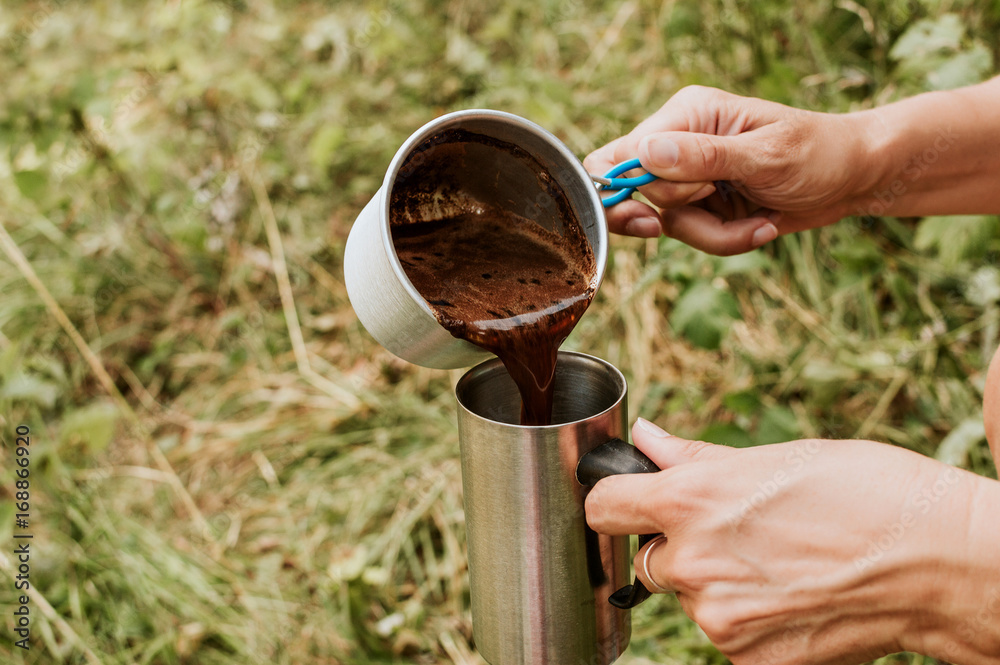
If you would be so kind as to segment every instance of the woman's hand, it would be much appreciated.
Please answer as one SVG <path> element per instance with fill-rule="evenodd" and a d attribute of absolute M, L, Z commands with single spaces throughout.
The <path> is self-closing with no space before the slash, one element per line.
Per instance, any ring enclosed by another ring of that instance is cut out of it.
<path fill-rule="evenodd" d="M 871 150 L 874 115 L 867 113 L 840 115 L 803 111 L 772 102 L 742 97 L 711 88 L 692 86 L 680 90 L 665 105 L 628 134 L 589 154 L 584 163 L 589 172 L 600 175 L 619 162 L 638 157 L 644 168 L 662 179 L 639 189 L 658 210 L 638 201 L 627 201 L 607 209 L 609 225 L 613 232 L 653 238 L 662 232 L 707 252 L 724 255 L 746 252 L 774 239 L 776 235 L 830 224 L 858 210 L 861 193 L 868 194 L 878 180 Z"/>
<path fill-rule="evenodd" d="M 805 111 L 700 86 L 685 87 L 630 133 L 591 153 L 584 162 L 589 172 L 600 175 L 626 159 L 639 158 L 644 168 L 662 179 L 640 189 L 655 208 L 638 201 L 626 201 L 608 209 L 608 221 L 612 232 L 653 238 L 661 232 L 710 253 L 728 255 L 748 251 L 772 240 L 776 235 L 826 225 L 852 214 L 911 216 L 946 214 L 1000 214 L 1000 193 L 996 175 L 1000 169 L 1000 76 L 968 88 L 927 93 L 879 108 L 840 115 Z"/>
<path fill-rule="evenodd" d="M 734 664 L 860 663 L 895 651 L 911 650 L 961 663 L 993 662 L 1000 649 L 1000 575 L 996 557 L 1000 547 L 996 518 L 1000 511 L 999 484 L 906 450 L 868 441 L 806 440 L 747 449 L 736 449 L 675 438 L 643 420 L 633 430 L 634 443 L 664 470 L 659 473 L 610 477 L 596 484 L 586 500 L 587 520 L 596 531 L 609 534 L 662 533 L 667 537 L 647 545 L 636 557 L 636 573 L 648 588 L 675 591 L 683 609 Z M 984 624 L 975 619 L 989 607 L 994 594 L 991 619 Z"/>

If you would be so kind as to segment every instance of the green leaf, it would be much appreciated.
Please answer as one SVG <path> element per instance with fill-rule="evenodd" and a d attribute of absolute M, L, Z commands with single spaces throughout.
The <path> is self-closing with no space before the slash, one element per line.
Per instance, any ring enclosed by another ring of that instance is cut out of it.
<path fill-rule="evenodd" d="M 18 341 L 10 344 L 7 348 L 0 350 L 0 378 L 12 375 L 20 365 L 21 361 L 20 349 L 21 345 Z"/>
<path fill-rule="evenodd" d="M 795 440 L 800 437 L 800 432 L 795 415 L 788 407 L 776 406 L 766 411 L 761 420 L 755 438 L 757 444 L 761 445 Z"/>
<path fill-rule="evenodd" d="M 989 216 L 946 216 L 927 218 L 921 221 L 915 237 L 914 244 L 917 249 L 923 251 L 934 249 L 942 262 L 949 266 L 957 265 L 961 260 L 981 256 L 988 250 L 990 241 L 1000 236 L 1000 218 Z"/>
<path fill-rule="evenodd" d="M 746 390 L 727 394 L 723 398 L 723 404 L 726 408 L 735 413 L 746 416 L 750 416 L 757 412 L 760 408 L 760 400 L 756 391 L 752 390 Z"/>
<path fill-rule="evenodd" d="M 722 276 L 754 272 L 765 269 L 771 264 L 771 260 L 766 253 L 758 251 L 753 252 L 748 252 L 727 257 L 721 257 L 718 261 L 718 267 L 717 274 Z"/>
<path fill-rule="evenodd" d="M 913 24 L 895 43 L 890 51 L 890 57 L 896 60 L 903 60 L 915 58 L 923 58 L 938 51 L 947 50 L 958 50 L 965 32 L 965 27 L 960 17 L 956 14 L 948 13 L 933 19 L 923 19 Z"/>
<path fill-rule="evenodd" d="M 98 80 L 93 71 L 92 72 L 85 68 L 74 71 L 69 92 L 69 99 L 74 106 L 79 107 L 85 107 L 97 93 L 98 89 Z"/>
<path fill-rule="evenodd" d="M 756 93 L 762 98 L 786 104 L 794 103 L 795 97 L 793 92 L 801 76 L 797 70 L 779 60 L 775 60 L 770 63 L 766 74 L 756 81 Z"/>
<path fill-rule="evenodd" d="M 336 160 L 338 150 L 346 137 L 346 131 L 342 126 L 330 124 L 324 126 L 314 135 L 307 148 L 308 155 L 310 160 L 317 170 L 324 171 Z"/>
<path fill-rule="evenodd" d="M 681 334 L 688 338 L 696 346 L 707 349 L 717 349 L 732 320 L 740 318 L 739 308 L 736 300 L 729 292 L 716 287 L 707 282 L 700 281 L 693 284 L 677 301 L 670 316 L 671 325 Z"/>
<path fill-rule="evenodd" d="M 445 57 L 447 63 L 456 67 L 465 74 L 473 74 L 485 71 L 490 65 L 489 56 L 474 40 L 469 38 L 464 32 L 456 30 L 449 32 Z"/>
<path fill-rule="evenodd" d="M 884 262 L 884 254 L 871 237 L 859 236 L 846 242 L 842 242 L 831 248 L 831 254 L 847 271 L 857 273 L 869 273 L 881 268 Z"/>
<path fill-rule="evenodd" d="M 24 400 L 48 408 L 53 407 L 59 394 L 59 387 L 54 383 L 45 380 L 34 374 L 19 372 L 6 378 L 0 388 L 0 396 L 14 400 Z"/>
<path fill-rule="evenodd" d="M 742 428 L 732 423 L 713 423 L 704 429 L 698 436 L 698 440 L 716 444 L 739 448 L 750 447 L 754 445 L 753 441 L 748 433 Z"/>
<path fill-rule="evenodd" d="M 993 64 L 991 54 L 983 44 L 976 44 L 969 50 L 958 53 L 948 58 L 934 70 L 927 73 L 927 81 L 930 88 L 936 90 L 947 90 L 974 84 L 985 80 L 992 71 Z"/>
<path fill-rule="evenodd" d="M 700 6 L 696 4 L 674 3 L 670 7 L 670 14 L 664 32 L 667 39 L 685 36 L 692 36 L 699 37 L 703 31 L 703 21 Z"/>
<path fill-rule="evenodd" d="M 1000 270 L 991 266 L 983 266 L 977 270 L 966 283 L 964 290 L 966 299 L 971 303 L 983 309 L 987 308 L 994 303 L 1000 301 Z"/>
<path fill-rule="evenodd" d="M 974 417 L 963 420 L 942 440 L 935 454 L 935 458 L 940 461 L 953 466 L 963 466 L 967 464 L 969 451 L 976 445 L 986 438 L 985 426 L 982 416 L 979 414 Z"/>
<path fill-rule="evenodd" d="M 60 442 L 65 443 L 80 443 L 89 452 L 97 452 L 105 449 L 111 441 L 118 415 L 117 409 L 111 404 L 107 402 L 96 402 L 76 410 L 67 415 L 63 420 L 60 432 Z"/>
<path fill-rule="evenodd" d="M 846 365 L 820 356 L 807 361 L 802 370 L 801 375 L 802 384 L 808 389 L 813 401 L 818 405 L 828 406 L 842 396 L 845 387 L 857 381 L 859 377 L 857 370 Z"/>
<path fill-rule="evenodd" d="M 14 176 L 15 184 L 22 195 L 27 199 L 38 202 L 46 188 L 47 182 L 47 177 L 42 171 L 34 170 L 15 171 Z"/>
<path fill-rule="evenodd" d="M 856 370 L 841 363 L 837 363 L 821 357 L 808 360 L 801 372 L 801 378 L 806 385 L 832 383 L 841 384 L 853 382 L 859 378 Z"/>

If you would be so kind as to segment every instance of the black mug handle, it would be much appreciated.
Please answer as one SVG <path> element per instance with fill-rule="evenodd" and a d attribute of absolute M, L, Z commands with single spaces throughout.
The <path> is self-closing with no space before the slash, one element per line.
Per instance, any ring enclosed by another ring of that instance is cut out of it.
<path fill-rule="evenodd" d="M 576 470 L 577 481 L 590 488 L 603 478 L 614 475 L 640 473 L 654 473 L 661 470 L 649 458 L 635 447 L 619 439 L 612 439 L 582 456 Z M 610 604 L 621 609 L 631 609 L 649 598 L 652 593 L 636 578 L 633 583 L 615 591 L 608 599 Z M 638 543 L 640 549 L 659 534 L 646 534 L 638 536 Z"/>

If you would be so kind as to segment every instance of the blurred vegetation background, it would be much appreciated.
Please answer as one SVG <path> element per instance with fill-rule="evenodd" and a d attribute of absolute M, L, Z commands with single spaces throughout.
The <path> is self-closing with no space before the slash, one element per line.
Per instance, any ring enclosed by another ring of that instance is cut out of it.
<path fill-rule="evenodd" d="M 445 111 L 483 106 L 518 113 L 552 130 L 580 156 L 629 129 L 686 84 L 712 85 L 809 109 L 843 112 L 988 78 L 996 71 L 1000 44 L 1000 0 L 669 1 L 513 0 L 493 6 L 462 0 L 427 0 L 350 3 L 174 0 L 154 3 L 45 1 L 4 3 L 0 13 L 0 400 L 0 542 L 13 543 L 13 432 L 20 423 L 31 427 L 32 650 L 15 649 L 12 614 L 0 620 L 0 661 L 11 663 L 478 663 L 471 640 L 453 384 L 459 374 L 412 367 L 382 350 L 359 326 L 346 297 L 341 272 L 345 239 L 355 216 L 377 189 L 393 152 L 414 129 Z M 910 219 L 863 218 L 777 241 L 762 251 L 723 260 L 671 242 L 614 238 L 607 277 L 596 302 L 565 346 L 612 360 L 630 379 L 632 411 L 685 436 L 744 446 L 808 437 L 866 437 L 897 444 L 995 478 L 983 436 L 981 405 L 984 370 L 998 339 L 1000 221 L 993 217 Z M 621 663 L 725 663 L 672 598 L 658 597 L 635 611 L 633 644 Z M 0 605 L 13 607 L 12 560 L 6 544 L 0 557 Z M 929 662 L 901 654 L 883 662 Z"/>

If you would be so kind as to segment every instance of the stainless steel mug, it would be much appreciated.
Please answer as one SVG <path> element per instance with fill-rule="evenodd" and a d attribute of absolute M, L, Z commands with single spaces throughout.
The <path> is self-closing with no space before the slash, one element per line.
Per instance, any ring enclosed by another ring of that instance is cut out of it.
<path fill-rule="evenodd" d="M 631 631 L 629 608 L 650 595 L 638 582 L 629 585 L 629 537 L 598 534 L 587 527 L 583 505 L 588 487 L 602 477 L 619 473 L 658 471 L 655 465 L 633 446 L 623 443 L 627 430 L 626 382 L 621 372 L 604 360 L 577 353 L 560 351 L 556 367 L 553 426 L 519 426 L 521 403 L 516 387 L 498 359 L 487 361 L 468 371 L 456 385 L 474 636 L 478 650 L 491 665 L 605 665 L 614 662 L 628 645 Z"/>
<path fill-rule="evenodd" d="M 432 368 L 468 367 L 491 356 L 487 351 L 450 335 L 438 322 L 431 309 L 406 276 L 392 243 L 390 222 L 430 221 L 492 205 L 517 213 L 553 230 L 563 222 L 552 204 L 555 197 L 566 201 L 570 213 L 579 221 L 592 248 L 596 267 L 592 287 L 598 289 L 606 264 L 608 233 L 602 201 L 589 175 L 574 154 L 553 135 L 536 124 L 512 114 L 493 110 L 467 110 L 446 114 L 424 125 L 405 141 L 391 161 L 382 186 L 358 216 L 350 232 L 345 252 L 345 279 L 349 298 L 363 326 L 382 346 L 408 362 Z M 430 205 L 403 206 L 403 220 L 389 218 L 393 196 L 403 188 L 417 186 Z M 476 143 L 461 140 L 471 134 L 483 140 Z"/>

